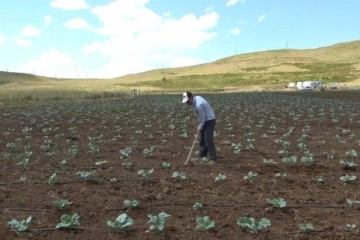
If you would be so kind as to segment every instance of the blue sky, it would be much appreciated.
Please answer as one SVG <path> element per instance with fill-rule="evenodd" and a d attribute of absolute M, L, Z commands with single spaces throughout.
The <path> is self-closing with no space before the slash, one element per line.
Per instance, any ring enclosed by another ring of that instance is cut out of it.
<path fill-rule="evenodd" d="M 231 55 L 286 48 L 301 49 L 316 48 L 354 40 L 360 40 L 360 19 L 357 15 L 360 8 L 360 0 L 191 0 L 35 0 L 3 0 L 0 9 L 0 71 L 22 72 L 53 77 L 80 78 L 111 78 L 153 69 L 185 66 L 211 62 Z"/>

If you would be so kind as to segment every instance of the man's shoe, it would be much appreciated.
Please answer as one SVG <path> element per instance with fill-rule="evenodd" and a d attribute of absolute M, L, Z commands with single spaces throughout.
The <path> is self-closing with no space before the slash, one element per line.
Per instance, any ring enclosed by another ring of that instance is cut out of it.
<path fill-rule="evenodd" d="M 206 164 L 211 165 L 213 165 L 217 162 L 215 161 L 211 160 Z"/>

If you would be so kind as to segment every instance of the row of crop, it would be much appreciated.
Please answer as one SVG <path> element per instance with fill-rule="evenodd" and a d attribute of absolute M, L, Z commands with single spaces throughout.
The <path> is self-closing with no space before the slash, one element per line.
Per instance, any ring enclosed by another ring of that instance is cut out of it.
<path fill-rule="evenodd" d="M 258 220 L 249 216 L 243 216 L 238 218 L 237 223 L 241 227 L 250 229 L 250 232 L 257 233 L 266 228 L 271 226 L 271 221 L 265 217 Z M 159 232 L 164 232 L 166 229 L 166 224 L 167 218 L 171 216 L 165 212 L 161 212 L 157 215 L 148 214 L 148 222 L 149 227 L 148 231 L 152 231 L 155 230 Z M 114 221 L 108 220 L 106 222 L 107 226 L 117 231 L 128 231 L 135 221 L 125 213 L 121 213 Z M 56 225 L 55 229 L 79 229 L 80 223 L 79 221 L 80 217 L 78 213 L 71 214 L 73 215 L 63 214 L 60 219 L 60 223 Z M 197 216 L 195 220 L 196 224 L 196 229 L 210 230 L 215 228 L 216 223 L 208 216 Z M 31 216 L 26 219 L 21 220 L 13 219 L 7 223 L 15 231 L 20 232 L 28 230 L 29 225 L 32 219 Z M 283 198 L 278 198 L 276 199 L 267 199 L 267 203 L 271 204 L 273 208 L 283 209 L 287 207 L 286 203 Z M 124 209 L 134 209 L 140 207 L 140 202 L 136 200 L 124 200 Z M 68 199 L 57 199 L 53 202 L 58 208 L 63 209 L 72 204 Z M 315 229 L 312 223 L 308 222 L 309 223 L 303 223 L 298 225 L 300 231 L 314 231 Z M 350 232 L 356 228 L 356 224 L 346 224 L 343 230 Z M 197 202 L 192 206 L 193 210 L 198 211 L 200 210 L 205 206 L 201 203 Z M 360 201 L 353 202 L 355 201 L 348 200 L 348 203 L 352 206 L 355 204 L 360 204 Z M 112 211 L 115 209 L 111 209 L 107 211 Z"/>
<path fill-rule="evenodd" d="M 18 181 L 6 182 L 0 182 L 0 186 L 19 184 L 47 184 L 52 185 L 72 183 L 79 182 L 99 183 L 108 182 L 118 182 L 135 181 L 139 181 L 139 178 L 123 177 L 116 177 L 109 179 L 102 178 L 100 179 L 92 177 L 93 172 L 85 171 L 79 171 L 76 173 L 79 178 L 75 179 L 60 180 L 58 173 L 53 173 L 46 181 L 42 180 L 30 180 L 26 177 L 21 177 Z M 351 174 L 344 174 L 339 177 L 339 181 L 325 179 L 325 178 L 321 176 L 317 177 L 311 179 L 311 181 L 317 184 L 332 183 L 337 183 L 348 184 L 350 183 L 357 184 L 358 176 Z M 146 181 L 153 179 L 170 179 L 170 177 L 158 177 L 154 177 L 155 168 L 142 168 L 137 171 L 137 175 L 142 177 Z M 197 179 L 193 177 L 188 175 L 187 171 L 175 171 L 171 173 L 171 178 L 177 181 L 183 181 L 189 179 L 192 181 L 196 181 Z M 226 173 L 218 173 L 214 178 L 214 182 L 221 183 L 226 181 L 230 182 L 234 181 L 239 182 L 239 179 L 237 178 L 232 179 L 227 177 Z M 243 181 L 249 181 L 253 182 L 258 177 L 258 173 L 255 171 L 250 171 L 245 175 L 243 177 Z M 274 177 L 278 178 L 279 180 L 283 179 L 288 178 L 288 174 L 285 172 L 279 172 L 274 174 Z M 348 167 L 350 168 L 354 168 L 354 164 Z M 163 162 L 164 165 L 169 163 Z M 307 183 L 310 180 L 306 180 Z"/>

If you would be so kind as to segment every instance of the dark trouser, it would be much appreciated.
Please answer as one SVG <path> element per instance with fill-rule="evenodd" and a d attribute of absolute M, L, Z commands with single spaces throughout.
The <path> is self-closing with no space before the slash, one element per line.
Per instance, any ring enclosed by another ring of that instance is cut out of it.
<path fill-rule="evenodd" d="M 200 158 L 205 157 L 209 154 L 209 159 L 215 161 L 217 160 L 217 155 L 216 150 L 213 139 L 214 139 L 214 129 L 216 124 L 216 120 L 214 118 L 213 120 L 209 120 L 205 122 L 204 126 L 202 131 L 200 131 L 200 141 L 199 145 L 200 149 L 199 152 L 199 156 Z"/>

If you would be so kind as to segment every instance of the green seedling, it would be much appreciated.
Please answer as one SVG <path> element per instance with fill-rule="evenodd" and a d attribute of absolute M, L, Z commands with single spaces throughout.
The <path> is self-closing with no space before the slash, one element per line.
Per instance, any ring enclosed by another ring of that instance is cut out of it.
<path fill-rule="evenodd" d="M 152 146 L 149 148 L 145 148 L 143 151 L 143 156 L 153 156 L 153 154 L 154 154 L 156 150 L 156 146 Z"/>
<path fill-rule="evenodd" d="M 196 220 L 196 229 L 210 230 L 211 229 L 215 227 L 215 222 L 208 217 L 209 216 L 206 216 L 202 217 L 197 217 Z"/>
<path fill-rule="evenodd" d="M 124 149 L 120 150 L 120 157 L 121 159 L 128 158 L 129 158 L 132 152 L 132 148 L 131 147 L 127 147 Z"/>
<path fill-rule="evenodd" d="M 58 179 L 57 178 L 57 174 L 55 173 L 51 175 L 48 179 L 48 184 L 53 186 L 57 183 Z"/>
<path fill-rule="evenodd" d="M 61 228 L 72 229 L 77 227 L 81 224 L 79 224 L 79 219 L 80 217 L 78 213 L 76 213 L 71 216 L 66 214 L 61 216 L 60 220 L 61 222 L 57 224 L 56 229 Z"/>
<path fill-rule="evenodd" d="M 360 204 L 360 201 L 358 200 L 354 200 L 347 198 L 346 201 L 351 207 L 355 205 L 356 204 Z"/>
<path fill-rule="evenodd" d="M 278 172 L 280 173 L 276 173 L 275 176 L 276 177 L 284 178 L 287 177 L 287 173 L 285 172 Z"/>
<path fill-rule="evenodd" d="M 275 164 L 276 162 L 275 163 L 273 159 L 263 159 L 263 163 L 266 164 Z"/>
<path fill-rule="evenodd" d="M 123 165 L 121 166 L 123 166 L 127 169 L 131 169 L 133 167 L 133 163 L 131 162 L 125 162 L 121 164 Z"/>
<path fill-rule="evenodd" d="M 354 161 L 340 160 L 340 164 L 346 165 L 344 166 L 349 169 L 353 169 L 356 168 L 356 163 L 352 162 Z"/>
<path fill-rule="evenodd" d="M 346 152 L 346 154 L 348 157 L 353 159 L 358 157 L 357 151 L 353 149 L 351 150 Z"/>
<path fill-rule="evenodd" d="M 153 215 L 149 214 L 147 215 L 149 219 L 149 221 L 147 222 L 150 226 L 149 227 L 149 231 L 157 230 L 157 231 L 161 232 L 165 231 L 166 227 L 166 220 L 170 215 L 164 212 L 162 212 L 157 215 Z"/>
<path fill-rule="evenodd" d="M 317 178 L 313 178 L 313 181 L 317 184 L 323 184 L 324 182 L 324 178 L 322 177 L 315 177 Z"/>
<path fill-rule="evenodd" d="M 242 227 L 245 228 L 249 228 L 251 232 L 256 233 L 257 233 L 270 226 L 271 226 L 271 222 L 267 218 L 263 218 L 258 221 L 255 220 L 257 219 L 250 217 L 241 217 L 237 220 L 237 224 Z"/>
<path fill-rule="evenodd" d="M 8 223 L 12 229 L 16 231 L 17 232 L 22 232 L 27 230 L 30 222 L 31 222 L 32 218 L 31 216 L 26 219 L 22 219 L 24 220 L 19 221 L 15 219 L 13 219 L 9 222 Z"/>
<path fill-rule="evenodd" d="M 80 178 L 85 179 L 89 178 L 91 176 L 91 172 L 79 171 L 81 172 L 77 172 L 77 174 Z"/>
<path fill-rule="evenodd" d="M 354 230 L 356 228 L 356 224 L 346 224 L 345 229 L 346 232 L 350 232 Z"/>
<path fill-rule="evenodd" d="M 56 207 L 60 209 L 63 209 L 71 205 L 73 203 L 71 202 L 67 199 L 55 199 L 57 200 L 53 200 L 55 201 L 53 202 Z"/>
<path fill-rule="evenodd" d="M 282 158 L 282 162 L 294 164 L 297 162 L 297 157 L 296 156 L 292 156 L 290 157 L 286 157 Z"/>
<path fill-rule="evenodd" d="M 107 222 L 107 226 L 108 226 L 113 229 L 117 231 L 125 231 L 129 229 L 133 224 L 134 223 L 133 219 L 129 217 L 126 213 L 123 213 L 116 218 L 114 222 L 109 220 Z"/>
<path fill-rule="evenodd" d="M 356 176 L 352 175 L 344 175 L 340 177 L 340 181 L 341 180 L 346 183 L 349 183 L 356 180 L 357 178 Z"/>
<path fill-rule="evenodd" d="M 225 174 L 220 174 L 222 173 L 218 174 L 215 178 L 215 181 L 218 182 L 224 182 L 226 179 L 227 178 Z"/>
<path fill-rule="evenodd" d="M 203 208 L 203 205 L 201 203 L 197 202 L 193 205 L 193 209 L 195 210 L 199 210 Z"/>
<path fill-rule="evenodd" d="M 172 177 L 179 180 L 185 180 L 187 177 L 185 172 L 173 172 Z"/>
<path fill-rule="evenodd" d="M 280 197 L 280 198 L 273 199 L 271 200 L 272 199 L 267 199 L 267 202 L 271 204 L 273 207 L 278 208 L 285 208 L 286 206 L 286 201 L 284 201 L 284 199 Z"/>
<path fill-rule="evenodd" d="M 136 208 L 140 207 L 140 202 L 136 200 L 132 199 L 133 200 L 127 200 L 129 199 L 125 200 L 124 199 L 123 206 L 128 209 Z"/>
<path fill-rule="evenodd" d="M 142 169 L 138 171 L 138 175 L 140 175 L 144 177 L 146 179 L 152 178 L 151 177 L 154 171 L 154 169 Z"/>
<path fill-rule="evenodd" d="M 244 177 L 245 180 L 249 179 L 250 180 L 254 179 L 257 175 L 257 173 L 255 172 L 249 171 L 247 175 L 245 176 Z"/>
<path fill-rule="evenodd" d="M 236 143 L 232 143 L 231 146 L 233 150 L 233 152 L 237 154 L 241 152 L 242 148 L 242 145 L 240 143 L 234 144 Z"/>
<path fill-rule="evenodd" d="M 314 230 L 314 227 L 312 223 L 306 223 L 304 224 L 299 224 L 298 226 L 300 231 L 305 232 L 309 232 Z"/>
<path fill-rule="evenodd" d="M 171 163 L 165 162 L 166 161 L 162 162 L 162 165 L 161 166 L 165 169 L 169 169 L 171 167 Z"/>

